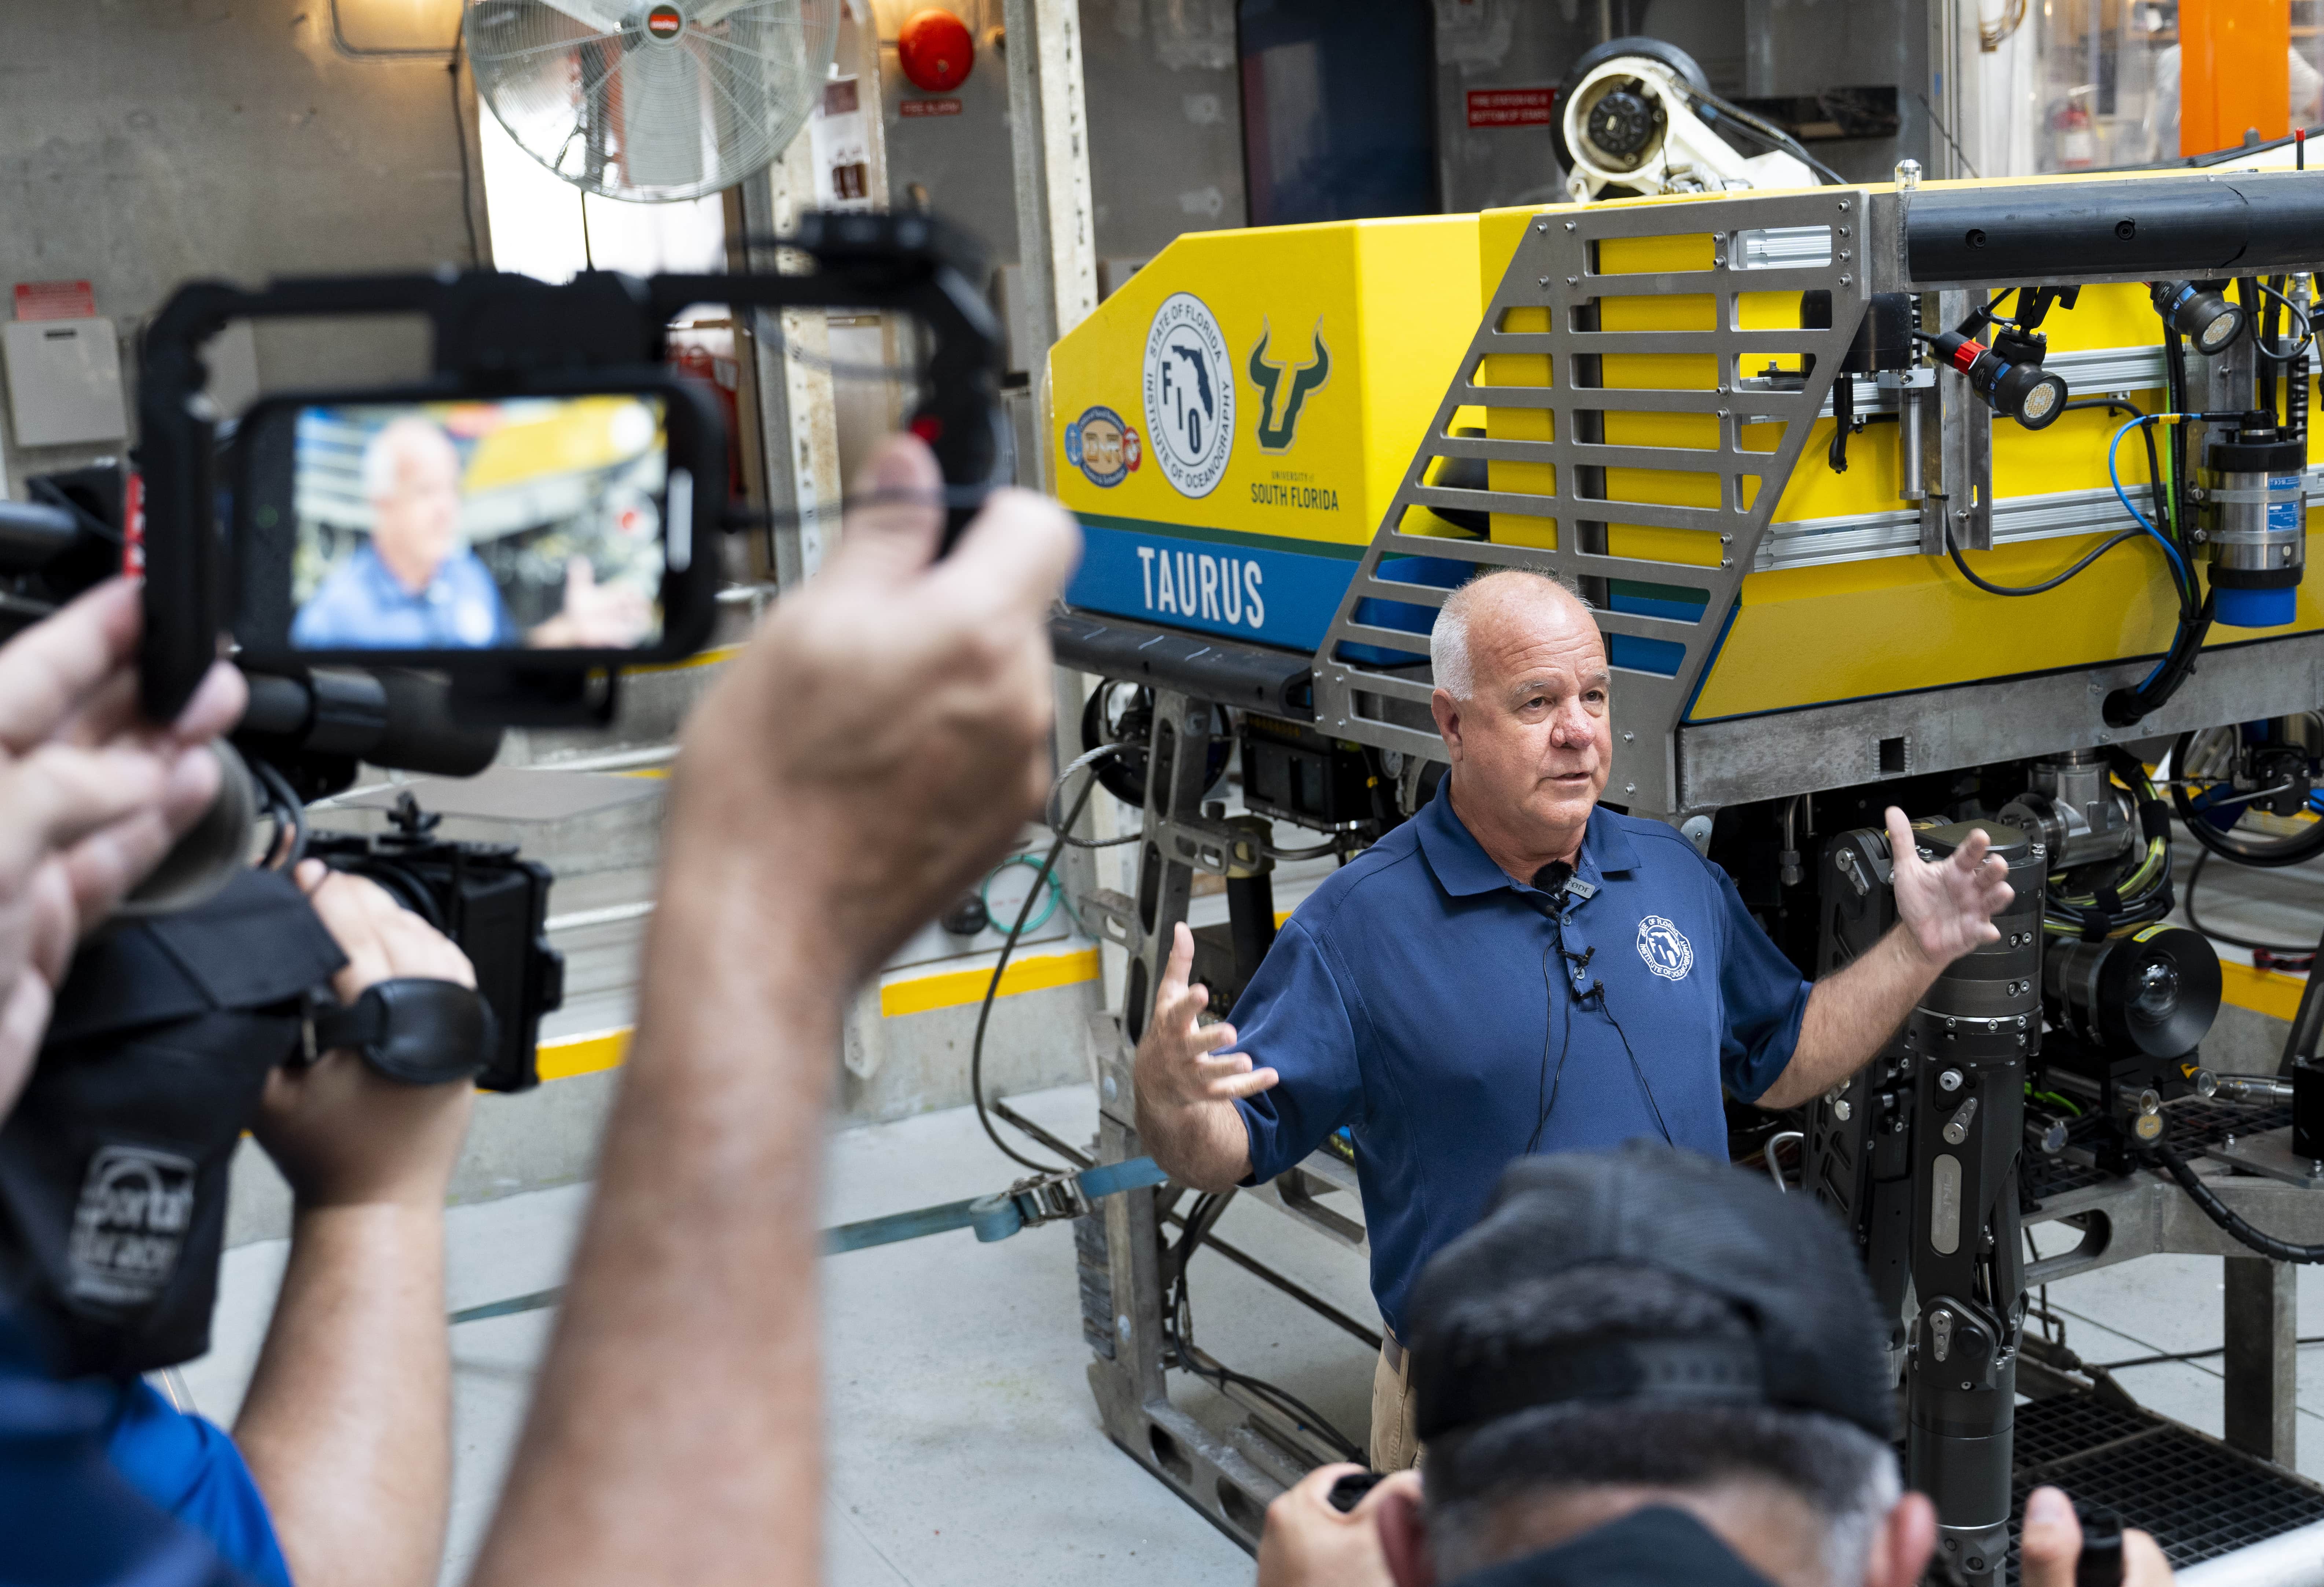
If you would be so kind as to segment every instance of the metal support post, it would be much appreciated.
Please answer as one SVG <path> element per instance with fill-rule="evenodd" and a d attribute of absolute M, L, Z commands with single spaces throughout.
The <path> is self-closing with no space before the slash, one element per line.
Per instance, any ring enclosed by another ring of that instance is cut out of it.
<path fill-rule="evenodd" d="M 1143 843 L 1139 846 L 1136 902 L 1142 943 L 1130 965 L 1125 988 L 1124 1030 L 1132 1044 L 1142 1036 L 1154 997 L 1174 943 L 1176 926 L 1185 918 L 1195 868 L 1176 857 L 1163 841 L 1163 828 L 1172 820 L 1197 817 L 1206 786 L 1213 711 L 1210 704 L 1176 692 L 1157 689 L 1155 695 Z"/>
<path fill-rule="evenodd" d="M 1046 349 L 1093 310 L 1097 302 L 1096 262 L 1078 6 L 1066 0 L 1006 0 L 1004 16 L 1019 248 L 1031 338 L 1045 356 L 1035 368 L 1037 387 L 1046 372 Z"/>
<path fill-rule="evenodd" d="M 2296 1343 L 2297 1275 L 2292 1264 L 2262 1257 L 2223 1257 L 2225 1333 L 2224 1435 L 2228 1444 L 2290 1469 L 2296 1466 L 2298 1356 Z"/>
<path fill-rule="evenodd" d="M 1098 301 L 1093 195 L 1089 165 L 1078 5 L 1058 0 L 1007 0 L 1003 12 L 1019 257 L 1025 287 L 1028 336 L 1035 348 L 1034 443 L 1019 463 L 1018 483 L 1047 493 L 1055 489 L 1050 446 L 1040 392 L 1046 383 L 1046 350 L 1093 310 Z M 1059 764 L 1078 750 L 1073 734 L 1088 681 L 1061 668 L 1057 674 Z M 1112 851 L 1075 850 L 1066 857 L 1065 881 L 1079 898 L 1113 878 Z M 1094 797 L 1079 828 L 1081 835 L 1106 838 L 1120 835 L 1118 811 L 1109 800 Z M 1101 945 L 1107 993 L 1123 989 L 1116 945 Z"/>
<path fill-rule="evenodd" d="M 767 506 L 772 512 L 798 514 L 795 521 L 779 523 L 772 535 L 775 565 L 766 571 L 786 589 L 813 575 L 840 534 L 837 508 L 843 497 L 835 392 L 829 369 L 827 318 L 823 309 L 770 310 L 754 307 L 738 318 L 738 355 L 748 360 L 763 450 Z M 795 226 L 798 214 L 816 202 L 809 138 L 797 137 L 780 160 L 741 185 L 741 217 L 746 237 L 785 235 Z M 744 249 L 745 261 L 763 268 L 762 250 Z M 778 250 L 778 267 L 798 255 Z M 806 356 L 789 356 L 792 346 Z"/>
<path fill-rule="evenodd" d="M 1925 555 L 1943 556 L 1948 531 L 1953 544 L 1963 550 L 1992 548 L 1992 412 L 1962 377 L 1939 369 L 1933 396 L 1935 427 L 1923 426 L 1924 494 L 1922 501 L 1921 552 Z M 1950 290 L 1923 297 L 1924 306 L 1934 299 L 1933 333 L 1955 327 L 1987 298 L 1982 290 L 1975 293 Z"/>
<path fill-rule="evenodd" d="M 1095 1250 L 1094 1227 L 1083 1232 L 1084 1332 L 1096 1352 L 1088 1374 L 1108 1436 L 1244 1546 L 1255 1549 L 1267 1502 L 1307 1468 L 1308 1458 L 1248 1424 L 1222 1435 L 1170 1402 L 1166 1376 L 1162 1222 L 1179 1190 L 1168 1186 L 1111 1197 L 1102 1214 L 1102 1253 Z M 1141 940 L 1131 959 L 1123 1021 L 1097 1020 L 1094 1058 L 1101 1109 L 1099 1161 L 1123 1161 L 1145 1151 L 1136 1129 L 1131 1059 L 1178 924 L 1185 920 L 1194 870 L 1165 837 L 1173 820 L 1198 817 L 1207 779 L 1213 706 L 1174 691 L 1157 690 L 1148 753 L 1148 778 L 1135 902 Z"/>

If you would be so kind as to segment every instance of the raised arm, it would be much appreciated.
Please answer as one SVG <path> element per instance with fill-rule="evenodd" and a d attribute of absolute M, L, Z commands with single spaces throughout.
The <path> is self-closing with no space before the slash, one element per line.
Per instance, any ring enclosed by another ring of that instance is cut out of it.
<path fill-rule="evenodd" d="M 432 1587 L 439 1568 L 451 1481 L 450 1391 L 443 1271 L 445 1195 L 469 1116 L 474 1089 L 465 1081 L 418 1087 L 385 1079 L 352 1053 L 330 1052 L 311 1066 L 272 1073 L 254 1133 L 283 1172 L 295 1195 L 290 1261 L 258 1365 L 234 1434 L 266 1501 L 285 1557 L 300 1587 Z M 474 970 L 461 951 L 373 882 L 306 862 L 299 881 L 349 962 L 333 982 L 343 1004 L 376 982 L 404 976 L 474 983 Z"/>
<path fill-rule="evenodd" d="M 941 518 L 934 459 L 916 443 L 888 442 L 859 488 L 922 497 L 851 514 L 839 550 L 812 584 L 779 602 L 764 629 L 696 711 L 684 734 L 642 986 L 639 1030 L 604 1149 L 595 1203 L 511 1481 L 475 1577 L 493 1586 L 614 1587 L 739 1582 L 788 1587 L 820 1578 L 823 1463 L 816 1264 L 821 1147 L 843 1008 L 860 979 L 1001 854 L 1046 790 L 1051 665 L 1044 622 L 1078 546 L 1071 523 L 1054 505 L 1016 492 L 996 497 L 948 559 L 930 565 Z"/>

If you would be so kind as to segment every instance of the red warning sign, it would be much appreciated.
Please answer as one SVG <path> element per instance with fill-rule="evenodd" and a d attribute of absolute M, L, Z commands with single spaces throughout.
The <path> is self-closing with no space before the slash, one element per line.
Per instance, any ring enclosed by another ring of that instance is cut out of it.
<path fill-rule="evenodd" d="M 1466 93 L 1467 124 L 1471 128 L 1551 125 L 1556 89 L 1553 87 L 1473 89 Z"/>
<path fill-rule="evenodd" d="M 91 281 L 84 280 L 21 282 L 14 284 L 14 317 L 20 320 L 79 319 L 94 318 L 95 313 Z"/>

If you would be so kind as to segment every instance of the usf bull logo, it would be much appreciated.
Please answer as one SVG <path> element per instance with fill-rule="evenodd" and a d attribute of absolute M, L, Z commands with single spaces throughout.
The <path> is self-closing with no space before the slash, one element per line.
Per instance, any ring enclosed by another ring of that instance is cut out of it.
<path fill-rule="evenodd" d="M 1321 333 L 1320 318 L 1313 336 L 1311 355 L 1305 362 L 1268 361 L 1271 329 L 1263 319 L 1261 340 L 1252 348 L 1248 364 L 1248 373 L 1261 397 L 1256 440 L 1263 452 L 1284 452 L 1292 445 L 1299 418 L 1308 397 L 1325 383 L 1330 371 L 1330 355 Z"/>

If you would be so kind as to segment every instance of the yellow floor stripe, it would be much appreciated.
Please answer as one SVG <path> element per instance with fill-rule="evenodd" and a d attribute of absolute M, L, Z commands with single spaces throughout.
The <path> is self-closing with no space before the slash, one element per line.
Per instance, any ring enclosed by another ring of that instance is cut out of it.
<path fill-rule="evenodd" d="M 634 675 L 671 672 L 716 664 L 730 660 L 740 652 L 743 647 L 738 644 L 708 648 L 678 661 L 633 666 L 622 669 L 624 673 Z"/>
<path fill-rule="evenodd" d="M 538 1069 L 542 1081 L 570 1077 L 616 1067 L 624 1060 L 633 1030 L 630 1026 L 614 1030 L 540 1043 L 538 1051 Z"/>
<path fill-rule="evenodd" d="M 993 975 L 988 967 L 915 977 L 885 984 L 881 991 L 881 1014 L 888 1018 L 982 1001 Z M 1003 974 L 999 994 L 1002 996 L 1093 981 L 1100 975 L 1098 950 L 1094 948 L 1013 960 Z"/>
<path fill-rule="evenodd" d="M 975 969 L 917 977 L 890 983 L 881 989 L 881 1016 L 891 1017 L 980 1002 L 991 978 L 990 969 Z M 626 1057 L 634 1028 L 623 1027 L 612 1030 L 540 1043 L 537 1067 L 543 1082 L 617 1068 Z M 1096 948 L 1035 956 L 1013 961 L 1004 974 L 999 995 L 1005 996 L 1093 981 L 1101 974 Z"/>
<path fill-rule="evenodd" d="M 2222 959 L 2220 965 L 2223 979 L 2222 1000 L 2230 1004 L 2287 1020 L 2292 1020 L 2307 983 L 2306 977 L 2264 970 L 2239 962 Z"/>
<path fill-rule="evenodd" d="M 889 1018 L 980 1002 L 991 978 L 991 970 L 979 968 L 914 977 L 883 985 L 881 996 L 881 1016 Z M 2259 970 L 2237 961 L 2222 961 L 2223 999 L 2228 1003 L 2289 1021 L 2306 985 L 2305 977 Z M 544 1082 L 615 1068 L 624 1060 L 632 1036 L 631 1028 L 541 1043 L 538 1067 Z M 1004 973 L 1000 995 L 1006 996 L 1089 982 L 1101 975 L 1098 950 L 1090 948 L 1014 960 Z M 1287 909 L 1277 913 L 1277 926 L 1289 918 Z"/>

